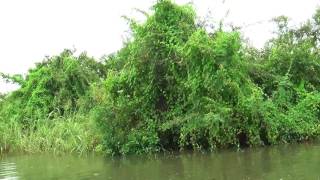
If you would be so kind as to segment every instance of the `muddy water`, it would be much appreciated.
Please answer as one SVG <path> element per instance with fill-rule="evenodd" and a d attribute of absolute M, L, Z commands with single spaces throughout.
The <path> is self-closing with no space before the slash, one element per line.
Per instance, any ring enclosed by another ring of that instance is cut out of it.
<path fill-rule="evenodd" d="M 299 179 L 320 179 L 320 144 L 302 144 L 298 145 L 290 145 L 248 149 L 240 151 L 233 151 L 231 150 L 212 153 L 191 153 L 161 154 L 145 156 L 132 156 L 112 158 L 108 158 L 101 156 L 68 156 L 38 155 L 4 155 L 0 156 L 0 179 L 17 179 L 34 180 L 39 179 L 54 180 L 58 179 L 75 180 L 97 179 L 142 180 L 170 180 L 194 179 L 205 180 L 232 180 L 245 179 L 249 180 L 266 179 L 274 180 Z"/>

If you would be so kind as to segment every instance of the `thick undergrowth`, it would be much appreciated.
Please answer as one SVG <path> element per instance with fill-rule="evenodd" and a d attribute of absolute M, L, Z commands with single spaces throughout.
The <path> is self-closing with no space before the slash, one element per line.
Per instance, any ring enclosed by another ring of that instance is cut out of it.
<path fill-rule="evenodd" d="M 318 9 L 313 18 L 298 27 L 290 27 L 287 17 L 279 17 L 274 19 L 278 27 L 276 38 L 270 40 L 262 50 L 251 47 L 243 40 L 240 31 L 234 30 L 229 31 L 221 25 L 209 32 L 206 27 L 197 22 L 196 13 L 191 5 L 180 6 L 168 0 L 159 0 L 153 7 L 153 13 L 147 16 L 146 22 L 140 23 L 128 18 L 132 32 L 132 38 L 116 53 L 108 57 L 101 63 L 83 54 L 76 58 L 69 49 L 57 56 L 46 59 L 29 72 L 26 78 L 18 75 L 13 76 L 1 74 L 5 80 L 21 84 L 20 89 L 9 94 L 0 96 L 0 146 L 2 150 L 18 149 L 30 152 L 47 151 L 79 152 L 100 151 L 110 154 L 137 154 L 179 150 L 214 150 L 218 148 L 236 148 L 306 141 L 320 136 L 320 48 L 320 13 Z"/>

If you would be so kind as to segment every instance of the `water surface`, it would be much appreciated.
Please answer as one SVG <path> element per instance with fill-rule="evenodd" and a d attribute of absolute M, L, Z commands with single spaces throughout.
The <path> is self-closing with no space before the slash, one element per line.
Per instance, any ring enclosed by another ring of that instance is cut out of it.
<path fill-rule="evenodd" d="M 243 179 L 247 180 L 270 179 L 280 179 L 284 180 L 289 179 L 313 179 L 320 180 L 320 144 L 302 144 L 296 145 L 277 146 L 251 149 L 239 151 L 226 150 L 214 153 L 183 153 L 166 155 L 160 154 L 150 156 L 132 156 L 113 158 L 107 158 L 100 156 L 89 155 L 85 157 L 74 156 L 32 155 L 5 155 L 0 156 L 0 180 L 19 179 L 24 180 L 35 180 L 39 179 L 54 180 L 62 179 L 71 180 L 103 179 L 136 180 L 171 180 L 193 179 L 210 180 L 236 180 Z"/>

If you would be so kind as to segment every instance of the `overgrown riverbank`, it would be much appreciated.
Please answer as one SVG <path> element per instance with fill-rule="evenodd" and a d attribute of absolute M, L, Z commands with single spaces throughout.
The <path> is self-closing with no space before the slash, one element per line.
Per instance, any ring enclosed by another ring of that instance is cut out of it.
<path fill-rule="evenodd" d="M 153 14 L 149 15 L 144 23 L 139 23 L 132 19 L 128 19 L 132 32 L 132 37 L 120 51 L 98 62 L 84 54 L 77 57 L 68 49 L 57 56 L 46 59 L 29 72 L 26 79 L 19 75 L 11 76 L 2 74 L 4 79 L 21 85 L 20 89 L 0 98 L 0 146 L 4 149 L 21 149 L 27 151 L 55 151 L 76 152 L 101 151 L 112 154 L 148 153 L 171 150 L 194 149 L 212 150 L 220 148 L 267 145 L 308 140 L 320 136 L 320 53 L 320 10 L 317 10 L 313 18 L 298 27 L 289 27 L 287 17 L 280 17 L 273 19 L 278 26 L 277 37 L 269 41 L 263 50 L 255 49 L 243 41 L 239 30 L 218 25 L 209 31 L 206 25 L 197 21 L 196 14 L 190 5 L 179 6 L 167 0 L 159 0 L 153 8 Z"/>
<path fill-rule="evenodd" d="M 84 117 L 76 116 L 77 117 L 63 118 L 59 118 L 51 119 L 50 122 L 36 122 L 31 128 L 27 129 L 21 126 L 21 124 L 13 122 L 5 124 L 1 124 L 1 149 L 1 153 L 14 152 L 38 153 L 45 152 L 50 152 L 55 154 L 70 153 L 75 153 L 84 154 L 90 152 L 102 153 L 102 145 L 100 144 L 101 140 L 101 136 L 96 132 L 94 132 L 95 126 L 89 121 Z"/>

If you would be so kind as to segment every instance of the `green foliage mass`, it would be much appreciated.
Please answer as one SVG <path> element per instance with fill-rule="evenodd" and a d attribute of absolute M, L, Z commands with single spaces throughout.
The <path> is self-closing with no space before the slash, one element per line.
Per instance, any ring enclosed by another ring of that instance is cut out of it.
<path fill-rule="evenodd" d="M 9 82 L 19 83 L 21 87 L 17 90 L 0 98 L 0 144 L 10 144 L 29 151 L 86 151 L 104 151 L 110 154 L 128 154 L 190 149 L 197 150 L 213 150 L 220 148 L 256 146 L 310 140 L 319 136 L 320 100 L 320 58 L 319 54 L 320 24 L 320 9 L 310 20 L 298 27 L 289 27 L 288 18 L 282 16 L 274 19 L 278 26 L 277 36 L 269 41 L 261 51 L 251 47 L 242 40 L 241 33 L 236 30 L 226 31 L 222 26 L 210 33 L 197 22 L 196 13 L 191 5 L 178 5 L 168 0 L 160 0 L 152 7 L 153 13 L 149 15 L 143 24 L 128 18 L 132 32 L 132 38 L 116 53 L 107 57 L 103 63 L 97 61 L 83 54 L 77 57 L 69 50 L 64 51 L 60 55 L 48 58 L 30 71 L 25 78 L 19 75 L 12 76 L 4 74 L 0 75 Z"/>
<path fill-rule="evenodd" d="M 27 150 L 27 146 L 34 144 L 37 139 L 27 139 L 32 137 L 41 139 L 45 141 L 50 141 L 45 137 L 49 134 L 40 134 L 43 129 L 52 135 L 57 136 L 55 129 L 60 126 L 58 130 L 63 134 L 68 134 L 63 131 L 72 131 L 72 129 L 65 127 L 61 129 L 61 124 L 66 125 L 71 124 L 69 119 L 74 120 L 76 115 L 82 111 L 83 114 L 89 111 L 82 107 L 89 103 L 83 102 L 90 89 L 90 85 L 95 82 L 98 82 L 105 77 L 105 68 L 103 64 L 95 61 L 94 59 L 89 57 L 84 53 L 77 57 L 73 55 L 73 51 L 66 50 L 57 56 L 47 58 L 42 62 L 37 64 L 35 68 L 31 69 L 25 78 L 16 75 L 12 77 L 6 75 L 6 79 L 15 79 L 19 77 L 20 88 L 6 96 L 4 100 L 0 100 L 0 125 L 1 133 L 0 144 L 9 144 L 17 146 L 17 148 Z M 78 125 L 73 124 L 80 129 L 76 129 L 79 136 L 71 133 L 70 135 L 75 137 L 68 137 L 65 141 L 69 143 L 76 145 L 76 141 L 69 142 L 68 138 L 80 138 L 86 131 L 88 122 Z M 51 142 L 46 144 L 53 144 L 44 148 L 48 149 L 57 149 L 54 145 L 57 139 L 51 138 Z M 38 142 L 37 149 L 43 149 L 39 146 L 47 146 Z M 64 139 L 63 136 L 58 138 Z M 91 141 L 95 141 L 93 137 Z M 38 133 L 38 136 L 33 135 Z"/>
<path fill-rule="evenodd" d="M 79 109 L 78 100 L 87 93 L 90 87 L 90 83 L 99 81 L 103 76 L 104 72 L 104 68 L 102 64 L 95 62 L 95 60 L 83 54 L 78 57 L 73 56 L 71 50 L 66 50 L 59 55 L 47 59 L 41 63 L 37 64 L 35 68 L 30 70 L 25 79 L 19 81 L 21 86 L 17 91 L 13 92 L 5 103 L 10 103 L 5 108 L 8 117 L 17 116 L 18 120 L 25 124 L 40 119 L 48 119 L 56 117 L 65 116 L 78 110 Z"/>

